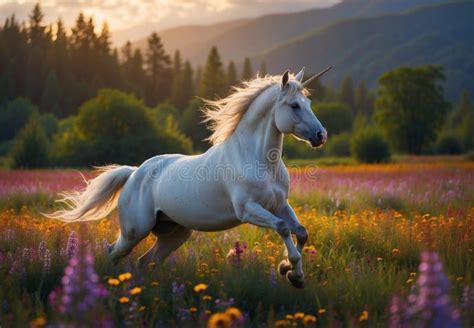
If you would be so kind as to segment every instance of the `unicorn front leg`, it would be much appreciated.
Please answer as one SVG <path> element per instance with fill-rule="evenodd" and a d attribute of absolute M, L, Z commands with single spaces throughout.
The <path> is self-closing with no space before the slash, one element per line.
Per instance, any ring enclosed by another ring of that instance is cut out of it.
<path fill-rule="evenodd" d="M 287 272 L 287 278 L 295 288 L 304 288 L 304 274 L 302 270 L 301 259 L 301 254 L 297 249 L 291 237 L 290 225 L 283 219 L 273 214 L 264 208 L 259 204 L 255 202 L 246 203 L 240 216 L 239 216 L 243 222 L 250 223 L 261 227 L 272 228 L 281 236 L 285 244 L 288 257 L 293 269 Z"/>
<path fill-rule="evenodd" d="M 276 214 L 280 217 L 288 224 L 290 229 L 292 233 L 296 235 L 296 241 L 297 239 L 296 247 L 299 253 L 302 254 L 303 248 L 308 239 L 308 235 L 306 229 L 299 221 L 294 211 L 288 203 Z M 294 269 L 294 264 L 286 259 L 279 264 L 279 270 L 280 274 L 285 275 L 291 270 Z M 302 266 L 302 261 L 297 262 L 297 266 Z M 302 271 L 302 268 L 297 271 Z"/>

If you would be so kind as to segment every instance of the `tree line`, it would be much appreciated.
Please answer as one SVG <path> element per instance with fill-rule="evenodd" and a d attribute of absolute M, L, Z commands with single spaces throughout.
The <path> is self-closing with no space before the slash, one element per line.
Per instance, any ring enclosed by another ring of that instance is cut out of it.
<path fill-rule="evenodd" d="M 211 49 L 206 67 L 194 69 L 188 60 L 183 60 L 178 49 L 173 56 L 167 55 L 158 33 L 152 33 L 147 40 L 147 47 L 144 51 L 132 48 L 132 44 L 128 42 L 120 49 L 112 48 L 111 35 L 106 21 L 98 32 L 93 18 L 80 13 L 69 34 L 61 18 L 54 24 L 46 24 L 40 5 L 36 4 L 31 13 L 27 23 L 21 23 L 12 14 L 0 29 L 0 103 L 20 97 L 28 98 L 43 112 L 51 113 L 58 117 L 63 118 L 77 113 L 78 107 L 96 94 L 100 88 L 113 88 L 132 93 L 145 100 L 145 104 L 152 107 L 166 101 L 176 106 L 179 110 L 184 111 L 192 97 L 197 95 L 206 98 L 225 95 L 230 87 L 239 81 L 251 78 L 255 74 L 248 57 L 244 62 L 241 74 L 237 73 L 235 62 L 230 61 L 225 68 L 215 48 Z M 265 74 L 265 64 L 261 63 L 260 74 Z"/>
<path fill-rule="evenodd" d="M 209 99 L 227 96 L 230 88 L 259 74 L 266 75 L 265 62 L 261 63 L 257 73 L 248 57 L 244 59 L 240 73 L 232 60 L 225 66 L 216 47 L 211 48 L 205 66 L 194 67 L 176 51 L 172 56 L 167 53 L 157 33 L 150 34 L 145 51 L 134 49 L 129 41 L 120 49 L 112 49 L 107 23 L 97 33 L 93 18 L 79 14 L 74 27 L 67 33 L 61 19 L 51 26 L 44 23 L 41 8 L 38 3 L 31 13 L 27 24 L 18 22 L 14 16 L 7 18 L 0 32 L 0 155 L 11 160 L 11 166 L 32 167 L 53 165 L 85 166 L 115 162 L 137 164 L 155 154 L 174 152 L 190 153 L 205 151 L 210 145 L 203 140 L 209 135 L 201 120 L 201 98 Z M 459 153 L 473 148 L 474 110 L 466 91 L 458 106 L 449 106 L 443 95 L 442 84 L 444 77 L 442 68 L 428 65 L 414 68 L 404 67 L 389 71 L 380 78 L 377 91 L 369 90 L 363 81 L 356 84 L 348 74 L 339 87 L 314 82 L 311 88 L 315 113 L 330 133 L 329 143 L 322 151 L 314 152 L 292 138 L 285 138 L 284 156 L 295 158 L 325 156 L 355 156 L 364 161 L 385 161 L 393 151 L 404 153 Z"/>

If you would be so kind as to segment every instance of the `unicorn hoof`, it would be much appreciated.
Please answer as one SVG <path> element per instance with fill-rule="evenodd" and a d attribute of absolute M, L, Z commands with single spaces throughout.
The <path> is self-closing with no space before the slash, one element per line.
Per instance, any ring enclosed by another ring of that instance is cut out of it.
<path fill-rule="evenodd" d="M 279 273 L 283 276 L 287 274 L 292 268 L 292 266 L 289 261 L 285 260 L 284 260 L 280 262 L 278 268 Z"/>
<path fill-rule="evenodd" d="M 287 275 L 286 276 L 288 280 L 292 285 L 293 287 L 301 289 L 305 287 L 304 279 L 302 275 L 296 275 L 292 272 L 294 271 L 288 271 Z"/>

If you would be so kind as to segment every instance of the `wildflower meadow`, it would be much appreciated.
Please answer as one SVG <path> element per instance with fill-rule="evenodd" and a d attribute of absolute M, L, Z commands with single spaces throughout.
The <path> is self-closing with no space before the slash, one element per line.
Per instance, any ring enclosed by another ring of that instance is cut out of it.
<path fill-rule="evenodd" d="M 247 327 L 266 326 L 287 327 L 342 326 L 441 327 L 471 327 L 474 323 L 474 192 L 474 163 L 459 159 L 408 161 L 387 164 L 314 167 L 303 166 L 291 168 L 291 202 L 309 233 L 309 239 L 303 251 L 306 285 L 304 289 L 293 289 L 278 272 L 277 265 L 283 256 L 283 244 L 275 232 L 247 225 L 222 232 L 208 233 L 197 232 L 164 263 L 152 263 L 142 271 L 135 267 L 136 257 L 152 245 L 154 237 L 150 236 L 135 249 L 131 255 L 114 267 L 107 258 L 107 249 L 118 233 L 116 212 L 101 221 L 66 224 L 46 218 L 41 214 L 54 208 L 53 200 L 62 189 L 81 189 L 84 185 L 81 173 L 74 171 L 0 171 L 0 302 L 0 325 L 21 327 L 62 326 L 105 327 L 125 326 L 142 327 Z M 87 177 L 93 177 L 93 172 L 81 172 Z"/>

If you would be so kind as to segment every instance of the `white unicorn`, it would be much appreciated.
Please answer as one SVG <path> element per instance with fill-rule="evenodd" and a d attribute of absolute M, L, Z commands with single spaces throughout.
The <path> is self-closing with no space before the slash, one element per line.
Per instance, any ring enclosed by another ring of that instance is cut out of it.
<path fill-rule="evenodd" d="M 84 191 L 64 194 L 61 200 L 69 209 L 63 209 L 49 215 L 67 222 L 103 219 L 118 205 L 118 213 L 121 229 L 119 238 L 109 249 L 111 260 L 115 263 L 130 253 L 135 246 L 152 232 L 158 237 L 155 243 L 138 261 L 140 267 L 152 260 L 161 262 L 189 238 L 193 230 L 206 231 L 221 231 L 246 223 L 276 230 L 286 245 L 286 258 L 279 264 L 279 272 L 287 277 L 294 287 L 304 288 L 304 274 L 302 268 L 301 253 L 308 236 L 288 202 L 289 174 L 281 158 L 283 134 L 291 134 L 310 143 L 312 147 L 319 147 L 327 141 L 327 132 L 313 113 L 305 86 L 328 71 L 329 67 L 303 83 L 304 68 L 293 77 L 287 71 L 281 76 L 268 76 L 254 79 L 237 88 L 226 98 L 215 101 L 207 101 L 207 107 L 204 111 L 206 122 L 210 123 L 212 134 L 209 139 L 214 145 L 201 155 L 189 156 L 174 154 L 155 156 L 138 167 L 112 165 L 100 168 L 102 173 L 88 182 Z M 291 237 L 292 233 L 296 235 L 296 246 Z"/>

